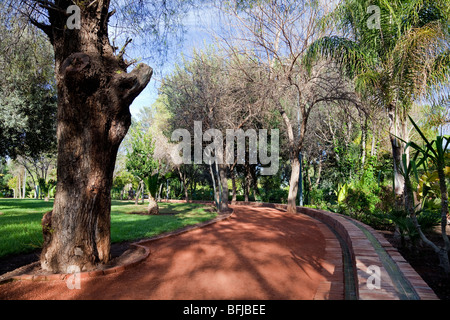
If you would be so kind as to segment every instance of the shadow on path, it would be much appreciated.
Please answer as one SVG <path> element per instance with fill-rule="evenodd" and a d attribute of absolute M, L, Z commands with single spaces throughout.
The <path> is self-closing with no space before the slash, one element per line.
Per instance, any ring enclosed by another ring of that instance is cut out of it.
<path fill-rule="evenodd" d="M 0 299 L 79 299 L 186 300 L 221 300 L 225 299 L 260 300 L 310 300 L 314 298 L 320 284 L 326 282 L 328 276 L 322 265 L 326 251 L 326 241 L 317 221 L 304 215 L 292 215 L 276 209 L 235 206 L 233 218 L 174 237 L 144 243 L 151 251 L 150 257 L 138 266 L 117 274 L 81 280 L 81 290 L 69 290 L 64 282 L 45 282 L 37 283 L 22 281 L 8 283 L 0 286 Z"/>

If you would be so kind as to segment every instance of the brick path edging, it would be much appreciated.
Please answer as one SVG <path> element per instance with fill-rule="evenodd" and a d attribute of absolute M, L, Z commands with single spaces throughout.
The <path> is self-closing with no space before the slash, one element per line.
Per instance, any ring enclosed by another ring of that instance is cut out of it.
<path fill-rule="evenodd" d="M 143 254 L 135 260 L 129 263 L 102 270 L 98 270 L 78 273 L 79 279 L 93 278 L 107 275 L 115 273 L 119 273 L 132 268 L 136 266 L 148 258 L 151 254 L 150 249 L 146 245 L 152 242 L 175 236 L 205 227 L 218 222 L 228 219 L 233 215 L 233 211 L 231 209 L 229 212 L 221 213 L 214 219 L 194 225 L 188 226 L 184 228 L 139 241 L 129 245 L 140 249 L 138 250 L 143 250 Z M 44 275 L 22 274 L 23 275 L 9 277 L 2 279 L 0 282 L 15 280 L 30 281 L 65 281 L 74 274 L 58 274 Z M 190 203 L 208 204 L 214 204 L 210 202 L 196 201 L 190 201 Z M 173 201 L 169 200 L 169 203 L 182 203 L 187 201 L 181 200 L 177 200 Z M 35 266 L 40 262 L 36 262 L 25 267 Z"/>
<path fill-rule="evenodd" d="M 322 222 L 334 229 L 344 241 L 349 249 L 353 266 L 354 276 L 356 283 L 356 298 L 359 300 L 401 300 L 402 296 L 399 293 L 395 283 L 399 279 L 392 279 L 383 264 L 383 262 L 376 250 L 360 227 L 366 230 L 377 240 L 379 244 L 389 256 L 398 268 L 400 273 L 397 277 L 402 278 L 403 282 L 412 287 L 416 298 L 422 300 L 439 300 L 434 292 L 421 277 L 401 255 L 384 237 L 384 236 L 369 226 L 343 215 L 315 209 L 301 207 L 297 207 L 297 212 L 305 214 Z M 380 289 L 370 289 L 368 285 L 372 272 L 367 269 L 372 266 L 379 266 L 381 273 L 381 282 L 382 284 Z M 286 210 L 287 205 L 269 203 L 247 202 L 236 202 L 232 204 L 274 208 Z"/>

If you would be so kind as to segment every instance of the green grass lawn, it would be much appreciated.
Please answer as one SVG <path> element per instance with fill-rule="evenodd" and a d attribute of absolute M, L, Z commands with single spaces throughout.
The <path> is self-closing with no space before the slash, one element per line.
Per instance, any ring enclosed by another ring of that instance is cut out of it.
<path fill-rule="evenodd" d="M 113 201 L 111 213 L 111 239 L 112 243 L 148 238 L 165 232 L 172 231 L 191 225 L 211 220 L 217 215 L 213 207 L 207 207 L 197 204 L 169 204 L 163 203 L 159 204 L 161 216 L 148 216 L 128 214 L 134 212 L 146 212 L 147 203 L 135 206 L 134 202 L 122 201 Z M 43 240 L 42 235 L 41 220 L 44 214 L 52 209 L 53 201 L 34 200 L 0 199 L 0 258 L 10 255 L 30 252 L 41 247 Z"/>

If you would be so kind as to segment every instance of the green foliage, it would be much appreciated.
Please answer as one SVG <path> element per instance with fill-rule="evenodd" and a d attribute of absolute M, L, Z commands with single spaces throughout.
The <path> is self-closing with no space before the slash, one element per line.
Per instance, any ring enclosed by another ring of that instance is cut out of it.
<path fill-rule="evenodd" d="M 131 135 L 132 136 L 131 147 L 127 154 L 126 168 L 131 174 L 144 182 L 147 188 L 153 196 L 155 196 L 158 185 L 159 167 L 160 165 L 158 161 L 154 159 L 155 142 L 151 133 L 150 130 L 145 131 L 139 127 L 132 130 Z"/>
<path fill-rule="evenodd" d="M 385 217 L 393 222 L 399 232 L 404 244 L 406 235 L 414 243 L 419 238 L 432 247 L 437 252 L 442 249 L 428 239 L 425 233 L 441 222 L 444 229 L 447 223 L 448 207 L 448 203 L 442 200 L 449 198 L 446 183 L 445 164 L 446 152 L 449 142 L 443 137 L 439 136 L 431 142 L 427 139 L 422 131 L 414 121 L 410 118 L 413 125 L 425 144 L 424 146 L 420 146 L 413 141 L 407 143 L 405 148 L 411 148 L 415 152 L 410 160 L 404 154 L 402 160 L 402 173 L 405 180 L 404 209 L 396 209 L 389 212 Z M 413 190 L 418 190 L 418 199 L 421 199 L 421 203 L 416 203 L 414 197 Z M 425 174 L 419 178 L 419 172 L 418 168 L 422 166 L 425 168 Z M 436 172 L 426 173 L 428 162 Z M 441 262 L 446 270 L 448 267 L 448 262 L 442 261 Z M 442 234 L 445 243 L 448 241 L 446 234 Z M 436 180 L 438 180 L 439 192 L 436 189 Z M 414 187 L 413 180 L 417 182 L 418 187 Z M 438 193 L 440 198 L 439 202 L 437 198 Z"/>
<path fill-rule="evenodd" d="M 142 204 L 135 207 L 134 203 L 123 201 L 113 201 L 111 209 L 111 233 L 112 243 L 119 243 L 124 241 L 135 240 L 154 236 L 190 225 L 207 221 L 216 217 L 216 213 L 212 207 L 207 207 L 196 204 L 160 204 L 160 216 L 149 216 L 133 215 L 129 213 L 145 211 Z M 26 253 L 40 248 L 43 242 L 41 221 L 44 214 L 53 209 L 53 201 L 45 202 L 41 200 L 32 200 L 0 199 L 0 235 L 0 257 L 16 254 Z"/>
<path fill-rule="evenodd" d="M 8 194 L 10 189 L 7 184 L 7 180 L 5 178 L 5 174 L 0 174 L 0 198 L 4 197 Z"/>
<path fill-rule="evenodd" d="M 45 36 L 39 33 L 17 20 L 6 24 L 0 23 L 0 134 L 0 156 L 8 156 L 14 158 L 18 155 L 29 156 L 34 158 L 43 153 L 53 152 L 56 148 L 56 90 L 54 80 L 54 72 L 53 51 Z M 4 18 L 0 12 L 0 22 Z"/>
<path fill-rule="evenodd" d="M 10 178 L 7 183 L 8 187 L 13 190 L 16 190 L 18 186 L 18 180 L 16 176 L 15 176 L 11 178 Z"/>
<path fill-rule="evenodd" d="M 344 185 L 340 186 L 339 187 L 337 194 L 337 201 L 339 205 L 342 205 L 347 197 L 348 196 L 349 186 L 346 182 Z"/>
<path fill-rule="evenodd" d="M 419 233 L 414 223 L 409 214 L 406 210 L 402 209 L 393 209 L 384 213 L 379 213 L 375 214 L 376 219 L 377 218 L 381 220 L 379 221 L 385 225 L 394 225 L 402 240 L 402 245 L 406 245 L 406 240 L 409 240 L 414 246 L 420 238 Z M 423 232 L 428 232 L 434 227 L 439 224 L 440 220 L 440 215 L 439 210 L 429 210 L 428 208 L 417 212 L 417 219 L 420 226 Z"/>
<path fill-rule="evenodd" d="M 357 184 L 355 187 L 349 188 L 347 197 L 344 202 L 345 207 L 348 211 L 350 215 L 355 217 L 356 219 L 373 214 L 375 211 L 376 207 L 380 200 L 374 191 L 370 186 L 362 184 Z"/>
<path fill-rule="evenodd" d="M 340 212 L 349 215 L 356 219 L 361 220 L 366 223 L 371 224 L 377 223 L 375 214 L 378 212 L 378 206 L 380 202 L 379 194 L 381 189 L 378 183 L 378 179 L 375 175 L 375 169 L 372 163 L 369 162 L 364 171 L 360 179 L 351 183 L 345 184 L 341 187 L 338 193 L 338 205 Z"/>
<path fill-rule="evenodd" d="M 54 196 L 55 191 L 56 187 L 56 182 L 53 180 L 46 181 L 45 179 L 41 178 L 39 178 L 38 183 L 41 195 L 41 196 L 48 197 Z"/>
<path fill-rule="evenodd" d="M 282 181 L 281 170 L 276 175 L 268 176 L 262 176 L 259 180 L 260 185 L 259 192 L 261 196 L 261 202 L 280 203 L 287 203 L 288 193 L 288 188 L 282 188 Z"/>
<path fill-rule="evenodd" d="M 213 192 L 212 187 L 208 186 L 199 186 L 192 194 L 191 196 L 192 200 L 212 201 L 214 201 L 214 196 Z"/>
<path fill-rule="evenodd" d="M 115 199 L 122 200 L 120 197 L 122 194 L 124 187 L 128 184 L 132 184 L 134 179 L 133 175 L 127 171 L 123 170 L 125 171 L 120 172 L 114 179 L 112 189 L 112 198 Z M 124 190 L 127 191 L 129 190 Z"/>
<path fill-rule="evenodd" d="M 261 197 L 261 201 L 263 202 L 276 203 L 287 203 L 288 196 L 289 190 L 285 188 L 283 189 L 279 187 L 276 188 L 260 190 Z"/>

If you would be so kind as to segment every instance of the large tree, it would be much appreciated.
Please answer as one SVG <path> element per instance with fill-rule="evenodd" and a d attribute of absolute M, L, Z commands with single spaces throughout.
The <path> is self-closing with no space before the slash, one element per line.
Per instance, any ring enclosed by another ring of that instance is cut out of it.
<path fill-rule="evenodd" d="M 149 192 L 149 198 L 148 215 L 159 215 L 159 208 L 155 198 L 156 198 L 156 192 L 159 175 L 159 169 L 160 165 L 157 159 L 155 159 L 155 140 L 149 129 L 146 130 L 139 126 L 130 132 L 132 137 L 131 146 L 127 153 L 126 169 L 133 175 L 143 181 Z"/>
<path fill-rule="evenodd" d="M 288 207 L 288 212 L 296 212 L 296 205 L 299 183 L 300 169 L 300 158 L 306 134 L 307 126 L 311 112 L 317 105 L 335 100 L 352 99 L 338 74 L 332 71 L 332 65 L 325 61 L 317 62 L 312 69 L 301 62 L 310 44 L 314 41 L 327 34 L 320 23 L 322 17 L 328 13 L 330 4 L 319 1 L 285 0 L 281 1 L 258 1 L 244 2 L 235 0 L 229 2 L 222 7 L 225 13 L 230 19 L 231 28 L 229 34 L 221 35 L 221 39 L 225 49 L 233 56 L 242 55 L 254 62 L 254 67 L 259 68 L 261 73 L 266 75 L 263 81 L 258 81 L 261 86 L 260 92 L 272 100 L 272 106 L 280 115 L 283 121 L 289 148 L 289 158 L 291 166 L 291 174 L 289 186 Z"/>
<path fill-rule="evenodd" d="M 447 0 L 410 1 L 405 0 L 385 1 L 349 0 L 342 2 L 329 17 L 343 33 L 337 35 L 323 38 L 317 41 L 310 47 L 309 58 L 317 55 L 331 57 L 340 65 L 347 75 L 355 82 L 356 88 L 366 101 L 371 101 L 373 105 L 386 112 L 389 122 L 389 130 L 394 163 L 395 191 L 398 196 L 403 195 L 404 183 L 402 172 L 402 157 L 405 145 L 401 140 L 408 141 L 409 133 L 407 117 L 413 104 L 428 94 L 439 95 L 439 90 L 432 91 L 438 85 L 448 81 L 450 61 L 449 38 L 449 13 Z"/>
<path fill-rule="evenodd" d="M 56 90 L 54 82 L 53 61 L 53 50 L 45 37 L 42 33 L 27 25 L 23 19 L 12 20 L 3 4 L 0 4 L 0 137 L 0 156 L 6 156 L 14 159 L 19 156 L 36 159 L 47 153 L 55 152 L 56 146 Z"/>
<path fill-rule="evenodd" d="M 172 129 L 185 128 L 191 133 L 191 139 L 195 136 L 194 121 L 201 122 L 203 132 L 212 129 L 220 131 L 225 138 L 228 130 L 233 131 L 266 128 L 271 125 L 268 120 L 272 117 L 266 105 L 265 94 L 252 84 L 258 76 L 260 70 L 253 68 L 253 63 L 248 61 L 246 56 L 228 58 L 220 52 L 210 50 L 203 52 L 194 52 L 192 60 L 186 61 L 172 74 L 164 79 L 160 90 L 165 98 L 165 102 L 172 115 L 169 122 Z M 236 143 L 233 150 L 226 148 L 225 142 L 229 143 L 228 138 L 222 141 L 223 150 L 230 156 L 225 156 L 220 163 L 214 162 L 207 169 L 210 173 L 216 199 L 222 210 L 228 210 L 228 198 L 229 192 L 228 181 L 229 173 L 235 184 L 234 170 L 238 164 L 250 169 L 248 151 L 246 155 L 239 154 Z M 244 73 L 253 78 L 243 79 Z M 209 145 L 205 141 L 203 147 Z M 217 188 L 215 184 L 217 179 Z"/>
<path fill-rule="evenodd" d="M 120 52 L 110 41 L 109 22 L 116 10 L 123 20 L 117 20 L 122 26 L 127 25 L 126 19 L 140 22 L 127 24 L 141 30 L 146 27 L 153 28 L 153 34 L 159 35 L 163 25 L 176 13 L 178 8 L 190 1 L 141 1 L 131 4 L 119 1 L 114 3 L 114 10 L 110 0 L 83 1 L 61 0 L 25 0 L 20 2 L 11 1 L 11 6 L 26 15 L 31 23 L 45 32 L 52 44 L 55 56 L 55 73 L 58 100 L 57 127 L 58 150 L 57 171 L 57 188 L 51 221 L 51 239 L 44 244 L 41 256 L 41 265 L 44 270 L 56 273 L 65 272 L 76 267 L 83 271 L 95 269 L 98 264 L 107 263 L 110 258 L 110 221 L 111 189 L 116 158 L 119 146 L 127 133 L 131 123 L 130 105 L 149 83 L 154 70 L 142 62 L 129 72 L 130 63 L 125 58 L 125 47 L 130 41 L 126 40 Z"/>

